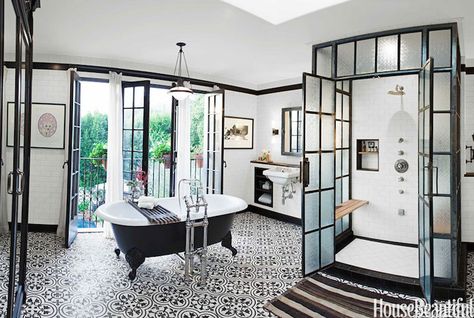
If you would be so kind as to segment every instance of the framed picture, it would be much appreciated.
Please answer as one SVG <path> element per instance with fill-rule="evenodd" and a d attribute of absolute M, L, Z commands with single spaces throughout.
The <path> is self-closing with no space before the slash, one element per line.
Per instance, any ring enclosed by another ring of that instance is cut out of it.
<path fill-rule="evenodd" d="M 224 149 L 253 149 L 254 127 L 254 119 L 250 118 L 235 117 L 229 116 L 224 116 Z"/>
<path fill-rule="evenodd" d="M 31 119 L 32 123 L 31 130 L 31 148 L 56 149 L 64 149 L 65 143 L 65 120 L 66 112 L 65 110 L 66 104 L 44 103 L 32 103 L 32 108 Z M 7 102 L 7 147 L 13 147 L 14 121 L 14 102 Z M 24 105 L 22 102 L 21 117 L 21 129 L 20 133 L 21 141 L 21 145 L 23 148 L 24 124 Z"/>

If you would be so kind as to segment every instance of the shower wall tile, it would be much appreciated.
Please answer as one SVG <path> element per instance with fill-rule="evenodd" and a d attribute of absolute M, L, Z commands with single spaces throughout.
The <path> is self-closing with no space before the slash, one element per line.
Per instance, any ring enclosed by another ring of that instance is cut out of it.
<path fill-rule="evenodd" d="M 352 140 L 353 158 L 355 158 L 356 144 L 356 139 L 379 139 L 379 172 L 356 171 L 356 161 L 352 161 L 352 197 L 356 199 L 368 200 L 370 204 L 359 209 L 353 213 L 353 230 L 356 235 L 398 242 L 417 243 L 417 220 L 418 216 L 417 197 L 418 178 L 417 173 L 417 126 L 418 80 L 417 75 L 375 79 L 359 80 L 353 82 Z M 395 161 L 402 158 L 407 160 L 410 167 L 406 174 L 398 174 L 394 168 Z M 406 95 L 402 97 L 387 94 L 388 90 L 393 90 L 397 84 L 405 87 Z M 398 216 L 398 209 L 403 209 L 407 212 L 405 216 Z M 398 182 L 398 176 L 404 176 L 405 182 Z M 400 137 L 406 140 L 402 143 L 397 143 Z M 398 150 L 403 150 L 405 155 L 398 155 Z M 399 194 L 400 189 L 404 190 L 404 194 Z"/>

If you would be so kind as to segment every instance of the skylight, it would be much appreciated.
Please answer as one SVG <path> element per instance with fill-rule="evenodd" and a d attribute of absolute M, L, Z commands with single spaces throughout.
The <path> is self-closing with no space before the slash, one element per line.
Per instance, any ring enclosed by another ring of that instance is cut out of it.
<path fill-rule="evenodd" d="M 350 0 L 269 0 L 221 0 L 242 10 L 246 11 L 275 25 L 277 25 L 307 14 L 316 11 L 345 2 Z"/>

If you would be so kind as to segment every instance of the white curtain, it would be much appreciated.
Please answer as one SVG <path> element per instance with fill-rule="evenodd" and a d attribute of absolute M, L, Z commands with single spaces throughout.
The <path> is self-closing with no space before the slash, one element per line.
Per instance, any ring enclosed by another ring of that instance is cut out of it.
<path fill-rule="evenodd" d="M 109 79 L 109 103 L 107 111 L 108 117 L 107 168 L 106 197 L 105 199 L 106 203 L 122 200 L 124 187 L 123 184 L 123 172 L 122 149 L 122 75 L 114 72 L 110 72 Z M 104 228 L 105 237 L 113 239 L 114 237 L 110 223 L 106 222 L 105 221 Z"/>
<path fill-rule="evenodd" d="M 63 172 L 62 189 L 61 194 L 60 209 L 57 231 L 56 236 L 65 237 L 66 213 L 67 206 L 68 174 L 68 165 L 63 165 Z M 66 122 L 65 137 L 64 158 L 64 162 L 68 161 L 69 153 L 69 124 L 70 102 L 70 92 L 68 89 L 68 93 L 66 109 Z M 67 72 L 68 87 L 70 87 L 71 76 L 71 72 L 76 71 L 73 69 L 69 69 Z"/>
<path fill-rule="evenodd" d="M 179 101 L 178 107 L 178 111 L 177 130 L 178 131 L 177 138 L 177 146 L 178 152 L 177 152 L 176 181 L 176 185 L 175 192 L 177 196 L 179 192 L 178 190 L 179 184 L 180 179 L 190 179 L 190 152 L 191 142 L 190 140 L 191 124 L 192 119 L 191 114 L 191 103 L 189 98 L 183 101 Z M 188 194 L 188 187 L 183 186 L 181 190 L 181 196 Z"/>
<path fill-rule="evenodd" d="M 1 167 L 0 194 L 0 233 L 8 233 L 9 230 L 8 225 L 8 211 L 6 182 L 8 173 L 6 169 L 6 131 L 7 125 L 6 110 L 5 112 L 7 106 L 6 101 L 6 89 L 7 69 L 8 68 L 4 67 L 3 92 L 4 92 L 3 99 L 3 104 L 4 112 L 2 116 L 3 124 L 3 137 L 1 151 L 1 156 L 0 156 L 4 163 Z"/>

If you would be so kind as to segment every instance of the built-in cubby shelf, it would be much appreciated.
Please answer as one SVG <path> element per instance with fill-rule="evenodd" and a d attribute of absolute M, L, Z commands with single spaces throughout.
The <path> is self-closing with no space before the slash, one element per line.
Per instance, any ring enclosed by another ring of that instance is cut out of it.
<path fill-rule="evenodd" d="M 263 175 L 263 171 L 267 170 L 266 168 L 254 167 L 254 202 L 258 204 L 266 206 L 273 207 L 273 184 L 267 177 Z M 262 198 L 264 198 L 267 200 L 262 201 Z"/>
<path fill-rule="evenodd" d="M 357 151 L 357 170 L 368 171 L 379 171 L 379 139 L 358 139 L 356 143 Z"/>

